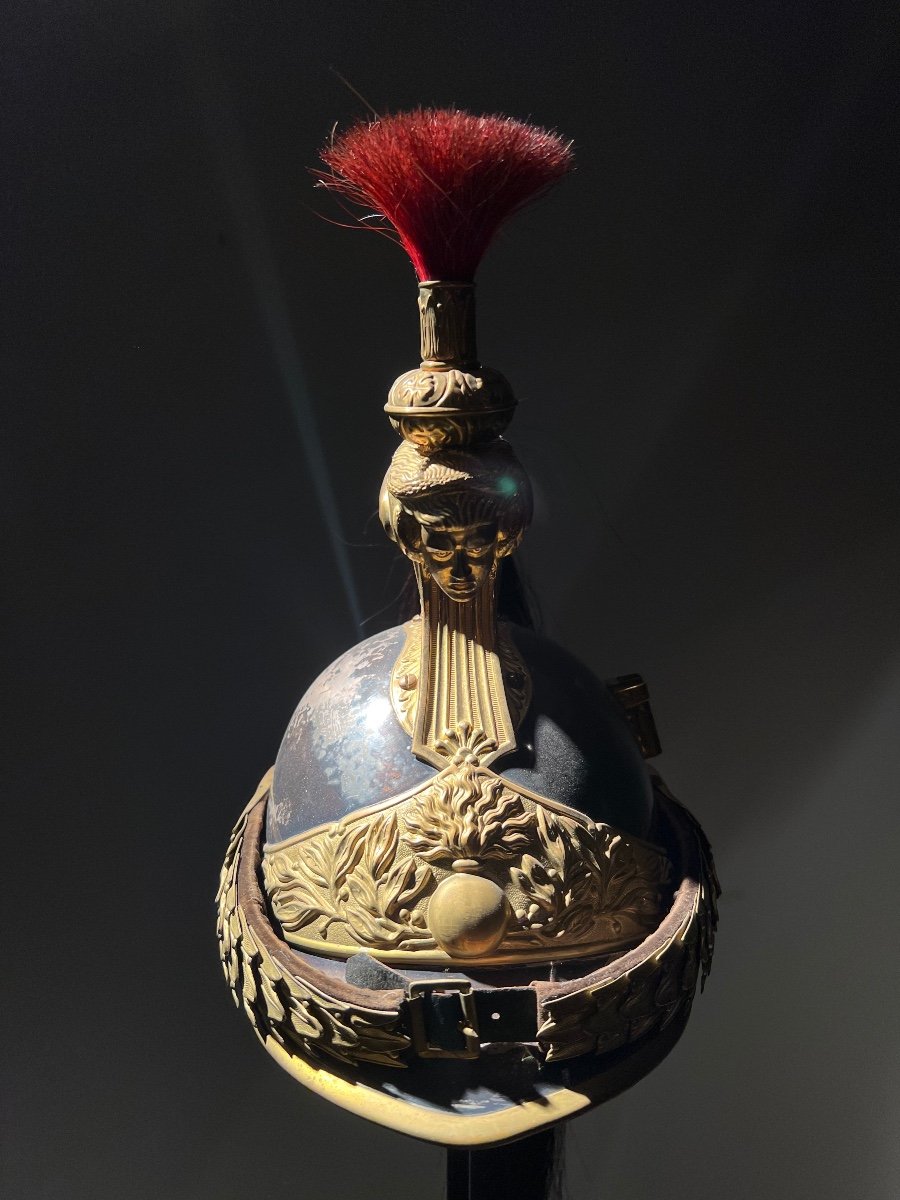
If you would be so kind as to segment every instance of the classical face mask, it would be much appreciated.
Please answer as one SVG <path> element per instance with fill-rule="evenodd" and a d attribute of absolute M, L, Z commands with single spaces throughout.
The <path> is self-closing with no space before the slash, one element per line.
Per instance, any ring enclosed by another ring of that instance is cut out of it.
<path fill-rule="evenodd" d="M 440 588 L 454 601 L 461 603 L 471 598 L 488 579 L 495 559 L 497 539 L 497 522 L 491 521 L 466 526 L 421 525 L 421 549 L 424 563 Z"/>

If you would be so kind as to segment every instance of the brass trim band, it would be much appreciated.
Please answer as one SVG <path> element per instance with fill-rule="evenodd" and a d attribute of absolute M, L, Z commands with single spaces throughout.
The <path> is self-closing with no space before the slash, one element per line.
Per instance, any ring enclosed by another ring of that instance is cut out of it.
<path fill-rule="evenodd" d="M 358 810 L 339 821 L 282 844 L 264 846 L 262 869 L 269 902 L 286 942 L 312 953 L 345 959 L 362 950 L 381 960 L 415 967 L 496 966 L 587 958 L 622 952 L 641 942 L 658 924 L 671 900 L 670 863 L 655 846 L 525 791 L 463 754 L 437 776 L 393 802 Z"/>

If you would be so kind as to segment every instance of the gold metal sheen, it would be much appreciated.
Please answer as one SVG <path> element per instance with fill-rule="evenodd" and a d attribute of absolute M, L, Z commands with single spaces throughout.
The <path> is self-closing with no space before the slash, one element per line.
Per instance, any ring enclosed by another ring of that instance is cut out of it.
<path fill-rule="evenodd" d="M 396 450 L 382 488 L 380 512 L 386 530 L 414 565 L 421 601 L 418 664 L 411 658 L 408 641 L 394 668 L 393 679 L 415 680 L 415 697 L 410 686 L 402 698 L 392 686 L 394 703 L 412 723 L 413 753 L 440 768 L 460 752 L 478 751 L 480 761 L 486 764 L 516 748 L 515 727 L 501 661 L 496 616 L 496 588 L 499 560 L 514 552 L 531 518 L 532 500 L 527 477 L 508 444 L 499 440 L 484 447 L 424 454 L 408 442 Z M 527 693 L 530 687 L 523 662 L 512 648 L 505 646 L 510 686 Z"/>
<path fill-rule="evenodd" d="M 398 720 L 405 730 L 412 736 L 415 728 L 420 688 L 423 622 L 420 615 L 406 623 L 406 640 L 392 671 L 390 685 L 391 702 Z M 513 727 L 517 729 L 526 714 L 532 698 L 532 686 L 529 672 L 504 622 L 499 620 L 496 625 L 496 647 L 505 695 Z"/>
<path fill-rule="evenodd" d="M 434 778 L 397 801 L 354 812 L 339 822 L 264 849 L 263 874 L 271 908 L 287 942 L 315 953 L 346 958 L 362 949 L 388 963 L 441 967 L 456 962 L 451 946 L 442 946 L 430 923 L 430 902 L 451 875 L 474 873 L 494 883 L 506 896 L 510 910 L 502 939 L 476 954 L 462 953 L 467 965 L 494 966 L 540 962 L 621 952 L 637 943 L 658 925 L 670 898 L 669 860 L 658 848 L 521 789 L 479 764 L 475 754 L 465 754 Z"/>
<path fill-rule="evenodd" d="M 420 318 L 422 368 L 477 365 L 475 306 L 475 284 L 462 282 L 425 281 L 419 284 L 418 299 Z"/>
<path fill-rule="evenodd" d="M 672 1021 L 636 1045 L 625 1060 L 613 1063 L 577 1085 L 544 1088 L 538 1099 L 519 1099 L 504 1110 L 487 1113 L 461 1113 L 430 1106 L 412 1105 L 379 1087 L 345 1075 L 332 1065 L 289 1052 L 277 1039 L 260 1032 L 261 1043 L 282 1069 L 315 1094 L 349 1112 L 403 1134 L 439 1146 L 471 1148 L 488 1148 L 509 1142 L 567 1120 L 617 1096 L 656 1066 L 670 1051 L 682 1033 L 690 1011 L 687 1005 Z"/>
<path fill-rule="evenodd" d="M 428 926 L 438 945 L 453 959 L 477 960 L 483 955 L 491 953 L 502 942 L 512 915 L 511 907 L 503 890 L 495 882 L 472 872 L 478 869 L 474 860 L 466 860 L 463 867 L 458 859 L 454 866 L 458 872 L 443 879 L 429 900 L 428 913 Z"/>

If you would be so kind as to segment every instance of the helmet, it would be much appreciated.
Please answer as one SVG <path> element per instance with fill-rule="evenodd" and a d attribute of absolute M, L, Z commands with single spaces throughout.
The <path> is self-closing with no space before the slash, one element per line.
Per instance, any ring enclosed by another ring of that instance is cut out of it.
<path fill-rule="evenodd" d="M 420 600 L 418 615 L 351 648 L 327 668 L 301 698 L 270 770 L 233 830 L 218 894 L 218 930 L 226 978 L 266 1048 L 295 1078 L 339 1105 L 381 1124 L 444 1144 L 475 1147 L 521 1137 L 612 1096 L 652 1068 L 677 1040 L 711 959 L 718 891 L 709 847 L 698 825 L 646 763 L 659 749 L 646 687 L 638 675 L 602 682 L 562 648 L 497 612 L 499 581 L 532 518 L 529 479 L 503 435 L 516 405 L 507 381 L 478 363 L 474 338 L 474 284 L 428 279 L 418 285 L 423 362 L 394 383 L 385 409 L 401 439 L 381 488 L 380 511 L 384 528 L 413 566 Z"/>

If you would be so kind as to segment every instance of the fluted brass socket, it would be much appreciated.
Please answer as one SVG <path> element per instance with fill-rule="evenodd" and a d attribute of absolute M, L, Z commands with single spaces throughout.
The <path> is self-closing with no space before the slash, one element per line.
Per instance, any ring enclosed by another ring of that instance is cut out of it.
<path fill-rule="evenodd" d="M 420 317 L 421 349 L 422 368 L 460 367 L 465 368 L 477 365 L 477 352 L 474 283 L 427 281 L 419 284 L 418 302 Z"/>
<path fill-rule="evenodd" d="M 431 281 L 419 284 L 419 302 L 422 361 L 420 367 L 404 373 L 393 384 L 385 407 L 395 431 L 425 454 L 443 449 L 465 447 L 493 440 L 507 428 L 517 402 L 507 381 L 500 373 L 478 365 L 476 346 L 474 284 Z"/>

